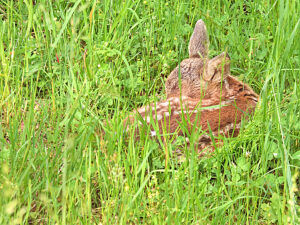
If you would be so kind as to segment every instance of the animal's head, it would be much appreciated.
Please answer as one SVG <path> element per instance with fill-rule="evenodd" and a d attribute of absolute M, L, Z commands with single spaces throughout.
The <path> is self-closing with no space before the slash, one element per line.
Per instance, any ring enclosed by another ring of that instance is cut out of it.
<path fill-rule="evenodd" d="M 208 44 L 209 42 L 205 24 L 202 20 L 197 21 L 197 22 L 189 43 L 189 58 L 182 61 L 170 74 L 166 82 L 166 90 L 167 98 L 177 96 L 181 94 L 193 98 L 198 98 L 202 95 L 211 95 L 213 91 L 220 86 L 220 85 L 230 74 L 230 59 L 227 53 L 223 53 L 211 59 L 208 58 Z"/>

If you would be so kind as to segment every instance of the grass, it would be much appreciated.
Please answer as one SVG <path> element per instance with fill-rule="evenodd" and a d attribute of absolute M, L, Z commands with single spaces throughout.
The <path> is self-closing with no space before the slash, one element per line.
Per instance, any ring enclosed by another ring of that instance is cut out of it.
<path fill-rule="evenodd" d="M 300 24 L 300 5 L 298 1 L 166 1 L 132 1 L 128 0 L 104 1 L 93 0 L 89 1 L 28 1 L 0 0 L 0 167 L 0 224 L 236 224 L 299 224 L 300 202 L 299 184 L 300 148 L 300 67 Z M 121 121 L 134 108 L 165 98 L 164 81 L 173 68 L 184 58 L 188 56 L 188 41 L 197 19 L 203 19 L 206 23 L 210 38 L 210 56 L 214 56 L 227 49 L 232 60 L 231 73 L 247 83 L 260 95 L 260 104 L 254 116 L 244 127 L 239 137 L 226 140 L 224 146 L 216 151 L 213 156 L 199 159 L 192 149 L 186 149 L 186 160 L 179 165 L 170 155 L 176 146 L 169 141 L 163 144 L 145 135 L 138 140 L 134 140 L 132 131 L 124 135 Z M 104 136 L 100 136 L 100 128 L 110 119 L 111 125 Z"/>

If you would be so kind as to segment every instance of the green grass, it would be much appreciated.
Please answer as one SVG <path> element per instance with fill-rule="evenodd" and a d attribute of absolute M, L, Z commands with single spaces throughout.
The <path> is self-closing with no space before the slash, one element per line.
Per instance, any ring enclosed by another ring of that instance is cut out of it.
<path fill-rule="evenodd" d="M 128 0 L 104 1 L 49 1 L 26 1 L 0 0 L 0 213 L 0 224 L 244 224 L 299 224 L 300 204 L 299 180 L 300 154 L 300 6 L 299 1 L 257 1 L 132 1 Z M 188 40 L 198 19 L 205 20 L 210 38 L 210 57 L 219 54 L 227 49 L 231 58 L 231 73 L 247 83 L 261 96 L 260 105 L 252 119 L 246 124 L 237 138 L 226 140 L 224 146 L 216 151 L 213 156 L 199 159 L 192 149 L 186 149 L 186 160 L 179 164 L 171 155 L 175 145 L 168 141 L 163 144 L 143 135 L 139 140 L 134 140 L 132 132 L 124 134 L 121 120 L 134 108 L 165 98 L 164 80 L 180 60 L 188 56 Z M 100 135 L 100 128 L 110 119 L 111 124 L 104 137 Z"/>

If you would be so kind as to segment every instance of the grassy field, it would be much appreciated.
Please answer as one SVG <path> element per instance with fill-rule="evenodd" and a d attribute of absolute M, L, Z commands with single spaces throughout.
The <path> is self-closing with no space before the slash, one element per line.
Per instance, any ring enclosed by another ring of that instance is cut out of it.
<path fill-rule="evenodd" d="M 0 0 L 0 224 L 299 224 L 300 204 L 300 56 L 300 2 L 295 0 L 279 1 L 258 0 L 248 1 L 166 1 L 113 0 L 31 1 Z M 132 132 L 124 133 L 121 122 L 128 113 L 137 107 L 165 98 L 164 82 L 171 71 L 182 59 L 188 57 L 188 42 L 195 23 L 199 19 L 205 20 L 210 38 L 210 57 L 227 50 L 232 60 L 231 73 L 247 83 L 261 96 L 260 103 L 253 118 L 244 125 L 239 137 L 225 140 L 225 144 L 210 157 L 199 159 L 192 149 L 187 148 L 184 162 L 178 163 L 171 153 L 182 140 L 158 142 L 146 135 L 135 141 Z M 101 136 L 101 127 L 110 119 L 110 124 L 105 135 Z"/>

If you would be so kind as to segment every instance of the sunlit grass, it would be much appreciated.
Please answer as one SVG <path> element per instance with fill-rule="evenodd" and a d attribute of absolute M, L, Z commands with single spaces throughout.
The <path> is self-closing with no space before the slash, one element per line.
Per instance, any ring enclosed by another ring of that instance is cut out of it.
<path fill-rule="evenodd" d="M 300 123 L 300 65 L 299 1 L 118 1 L 8 1 L 0 0 L 0 224 L 127 224 L 299 224 L 299 209 Z M 188 56 L 188 40 L 198 19 L 204 19 L 209 33 L 211 57 L 227 50 L 231 58 L 231 73 L 250 85 L 260 96 L 260 103 L 253 118 L 245 124 L 239 137 L 226 140 L 224 145 L 211 156 L 198 159 L 192 148 L 185 150 L 185 160 L 179 163 L 172 153 L 181 139 L 174 143 L 166 134 L 157 142 L 148 135 L 142 135 L 138 141 L 133 137 L 134 131 L 124 132 L 122 121 L 134 108 L 165 98 L 164 81 L 173 68 L 184 58 Z M 106 129 L 105 134 L 100 131 Z"/>

